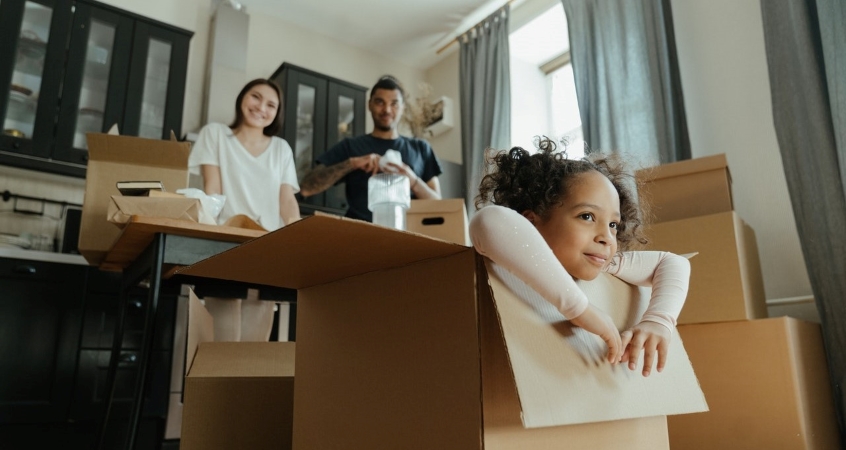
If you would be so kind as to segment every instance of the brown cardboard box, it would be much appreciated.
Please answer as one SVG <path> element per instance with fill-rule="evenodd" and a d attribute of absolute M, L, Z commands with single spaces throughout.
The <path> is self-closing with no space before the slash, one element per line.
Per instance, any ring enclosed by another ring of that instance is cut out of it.
<path fill-rule="evenodd" d="M 463 199 L 425 200 L 416 200 L 411 200 L 411 205 L 406 215 L 406 230 L 451 242 L 464 245 L 471 245 L 469 237 L 467 215 Z"/>
<path fill-rule="evenodd" d="M 237 449 L 290 449 L 292 440 L 295 342 L 214 342 L 213 320 L 192 291 L 189 295 L 189 320 L 186 364 L 189 368 L 185 380 L 180 449 L 224 450 Z"/>
<path fill-rule="evenodd" d="M 153 197 L 112 195 L 110 200 L 107 212 L 107 220 L 122 228 L 130 219 L 134 215 L 168 218 L 183 220 L 194 222 L 199 222 L 202 206 L 199 199 L 185 197 L 180 195 L 176 197 Z"/>
<path fill-rule="evenodd" d="M 732 211 L 657 224 L 648 227 L 647 234 L 650 240 L 648 248 L 682 254 L 698 252 L 697 256 L 691 259 L 691 276 L 688 296 L 678 320 L 678 324 L 700 323 L 767 318 L 766 300 L 754 230 Z"/>
<path fill-rule="evenodd" d="M 602 344 L 597 337 L 526 308 L 522 295 L 505 289 L 498 275 L 491 275 L 472 248 L 358 221 L 314 215 L 180 271 L 186 274 L 298 289 L 297 343 L 293 441 L 295 449 L 333 448 L 402 449 L 489 449 L 560 448 L 562 442 L 573 442 L 576 448 L 619 448 L 621 442 L 633 449 L 668 448 L 663 415 L 699 411 L 707 408 L 680 340 L 675 338 L 669 365 L 661 375 L 646 378 L 602 361 Z M 632 323 L 647 297 L 639 295 L 625 301 L 611 297 L 605 305 L 617 303 L 614 317 Z"/>
<path fill-rule="evenodd" d="M 87 135 L 89 158 L 86 177 L 86 184 L 78 246 L 80 252 L 91 265 L 99 265 L 122 230 L 107 221 L 107 211 L 111 196 L 119 194 L 115 182 L 127 180 L 161 180 L 167 191 L 172 192 L 187 187 L 188 181 L 187 161 L 190 151 L 190 143 L 173 141 L 147 139 L 135 137 L 92 133 Z"/>
<path fill-rule="evenodd" d="M 671 448 L 690 450 L 736 449 L 823 450 L 840 448 L 836 421 L 824 349 L 819 324 L 784 317 L 761 320 L 679 326 L 679 330 L 709 403 L 710 412 L 668 417 Z"/>
<path fill-rule="evenodd" d="M 715 155 L 676 162 L 638 171 L 637 176 L 644 182 L 643 195 L 652 207 L 653 221 L 657 223 L 724 212 L 733 210 L 731 187 L 731 179 L 725 154 Z"/>

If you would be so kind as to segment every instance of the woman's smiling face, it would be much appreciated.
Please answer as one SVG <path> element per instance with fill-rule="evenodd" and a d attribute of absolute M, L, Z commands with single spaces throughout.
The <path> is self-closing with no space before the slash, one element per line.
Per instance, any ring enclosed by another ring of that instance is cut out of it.
<path fill-rule="evenodd" d="M 275 90 L 271 87 L 265 84 L 259 84 L 254 86 L 245 94 L 241 103 L 241 108 L 244 119 L 243 124 L 251 127 L 263 129 L 272 123 L 276 118 L 279 105 L 279 98 Z"/>
<path fill-rule="evenodd" d="M 597 171 L 591 171 L 580 174 L 571 183 L 561 204 L 550 212 L 549 218 L 542 220 L 530 210 L 523 214 L 531 220 L 569 274 L 578 280 L 591 280 L 596 278 L 617 252 L 617 231 L 621 219 L 619 194 L 608 178 Z"/>

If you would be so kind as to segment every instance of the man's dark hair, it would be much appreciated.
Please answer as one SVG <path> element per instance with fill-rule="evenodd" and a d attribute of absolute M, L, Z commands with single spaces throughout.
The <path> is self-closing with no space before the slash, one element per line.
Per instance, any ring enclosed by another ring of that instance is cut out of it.
<path fill-rule="evenodd" d="M 370 92 L 370 98 L 372 98 L 374 93 L 377 89 L 394 90 L 398 90 L 401 96 L 403 101 L 405 101 L 405 92 L 400 82 L 393 76 L 389 75 L 385 75 L 380 78 L 372 88 Z"/>

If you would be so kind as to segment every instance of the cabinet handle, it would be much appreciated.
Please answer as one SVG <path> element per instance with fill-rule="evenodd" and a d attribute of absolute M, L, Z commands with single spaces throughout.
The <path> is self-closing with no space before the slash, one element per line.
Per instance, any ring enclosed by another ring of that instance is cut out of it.
<path fill-rule="evenodd" d="M 17 274 L 30 275 L 35 275 L 37 271 L 35 266 L 29 265 L 17 265 L 13 270 L 13 272 Z"/>
<path fill-rule="evenodd" d="M 122 363 L 135 363 L 137 360 L 137 355 L 133 353 L 127 353 L 129 354 L 124 354 L 120 356 L 119 362 Z"/>
<path fill-rule="evenodd" d="M 129 306 L 136 309 L 141 309 L 143 305 L 142 302 L 141 302 L 137 300 L 133 300 L 128 302 Z"/>

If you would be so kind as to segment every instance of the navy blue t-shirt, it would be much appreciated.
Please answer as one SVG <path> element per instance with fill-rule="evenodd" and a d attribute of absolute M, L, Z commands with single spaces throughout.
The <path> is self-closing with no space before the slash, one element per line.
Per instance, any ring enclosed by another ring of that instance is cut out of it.
<path fill-rule="evenodd" d="M 400 153 L 403 162 L 409 166 L 423 182 L 427 182 L 442 173 L 439 162 L 430 145 L 424 140 L 400 136 L 396 139 L 380 139 L 369 134 L 351 138 L 347 138 L 340 142 L 318 157 L 317 162 L 327 167 L 344 161 L 352 157 L 356 157 L 375 153 L 382 156 L 390 149 L 396 150 Z M 361 170 L 354 170 L 338 181 L 346 183 L 345 191 L 349 207 L 345 216 L 372 222 L 372 213 L 367 206 L 367 191 L 369 174 Z"/>

